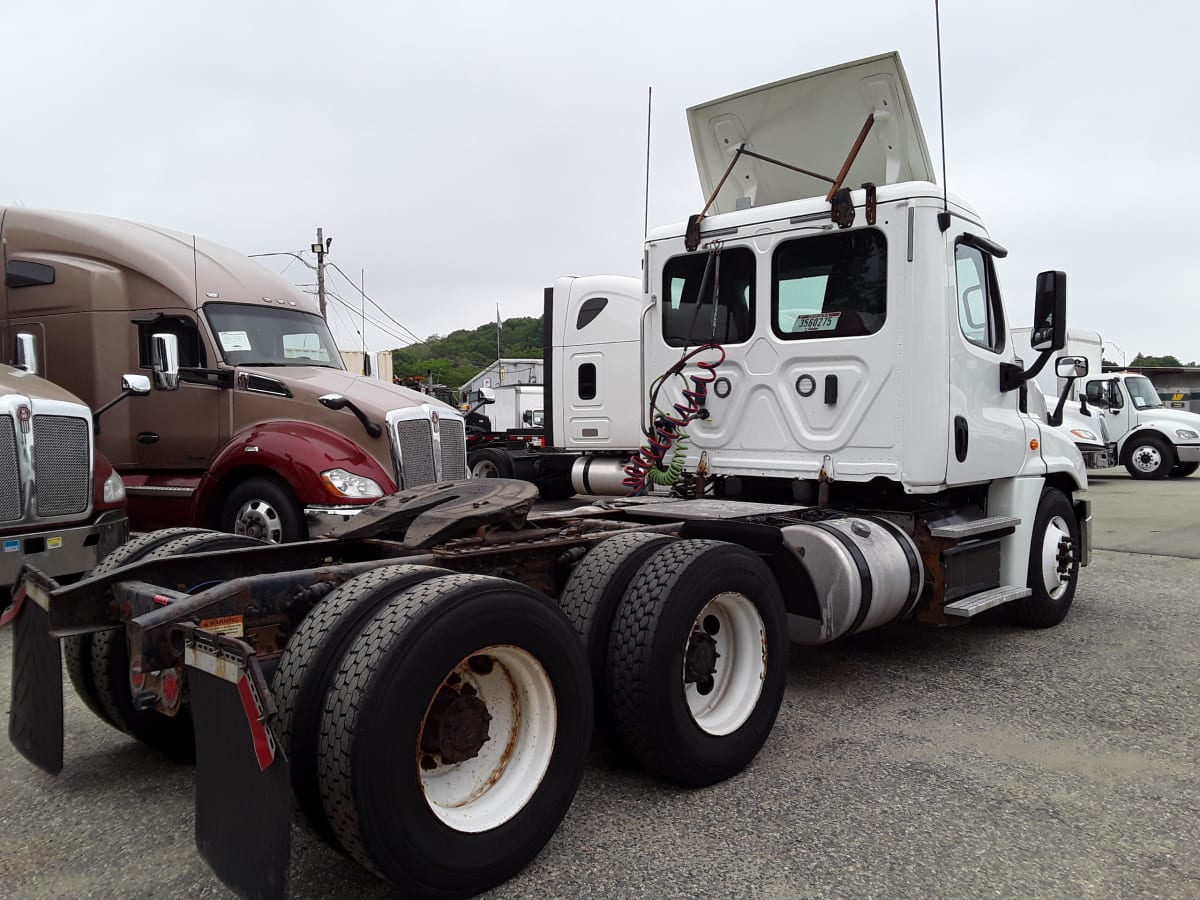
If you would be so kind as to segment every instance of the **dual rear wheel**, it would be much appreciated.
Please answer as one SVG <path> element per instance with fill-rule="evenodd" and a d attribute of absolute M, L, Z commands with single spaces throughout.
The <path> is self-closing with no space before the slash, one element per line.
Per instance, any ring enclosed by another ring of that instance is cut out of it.
<path fill-rule="evenodd" d="M 573 572 L 560 601 L 585 646 L 594 677 L 598 726 L 612 744 L 658 775 L 686 785 L 707 785 L 726 779 L 746 767 L 764 744 L 778 713 L 785 688 L 788 646 L 785 606 L 774 577 L 759 555 L 739 545 L 709 540 L 674 540 L 657 535 L 631 534 L 617 536 L 595 547 Z"/>
<path fill-rule="evenodd" d="M 326 841 L 405 890 L 424 896 L 463 896 L 482 891 L 511 877 L 537 855 L 565 815 L 581 779 L 592 731 L 592 698 L 585 657 L 563 614 L 545 597 L 515 582 L 418 566 L 388 566 L 356 577 L 329 595 L 304 619 L 286 649 L 273 683 L 300 822 Z"/>

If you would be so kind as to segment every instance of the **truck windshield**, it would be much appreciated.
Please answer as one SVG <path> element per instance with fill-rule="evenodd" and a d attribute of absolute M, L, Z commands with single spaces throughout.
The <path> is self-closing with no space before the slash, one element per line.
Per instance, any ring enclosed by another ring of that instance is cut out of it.
<path fill-rule="evenodd" d="M 228 303 L 206 304 L 205 312 L 225 361 L 231 365 L 276 366 L 316 366 L 345 369 L 326 322 L 318 316 L 296 310 Z"/>
<path fill-rule="evenodd" d="M 1130 376 L 1125 381 L 1126 386 L 1135 409 L 1161 408 L 1163 405 L 1151 381 L 1144 376 Z"/>

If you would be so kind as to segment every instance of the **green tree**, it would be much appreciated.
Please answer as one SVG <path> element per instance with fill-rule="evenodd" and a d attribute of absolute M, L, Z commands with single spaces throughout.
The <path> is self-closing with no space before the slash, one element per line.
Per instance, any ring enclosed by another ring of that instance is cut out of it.
<path fill-rule="evenodd" d="M 1139 367 L 1179 367 L 1183 365 L 1174 355 L 1152 356 L 1145 355 L 1138 353 L 1130 364 L 1132 366 Z"/>
<path fill-rule="evenodd" d="M 457 388 L 496 360 L 496 322 L 490 322 L 469 330 L 457 330 L 445 336 L 431 335 L 424 342 L 392 350 L 393 374 L 402 380 L 432 377 L 434 383 L 445 384 Z M 542 359 L 542 317 L 517 317 L 503 320 L 500 334 L 500 354 L 506 358 Z"/>

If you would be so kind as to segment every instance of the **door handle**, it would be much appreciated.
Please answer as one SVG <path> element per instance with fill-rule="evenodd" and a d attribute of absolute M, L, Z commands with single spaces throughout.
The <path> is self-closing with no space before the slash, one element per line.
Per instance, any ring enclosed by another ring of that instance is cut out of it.
<path fill-rule="evenodd" d="M 152 432 L 139 432 L 136 437 L 137 441 L 142 444 L 153 444 L 159 441 L 159 434 Z"/>
<path fill-rule="evenodd" d="M 955 454 L 957 461 L 961 463 L 965 461 L 968 452 L 969 434 L 968 424 L 963 416 L 955 416 L 954 423 L 954 432 Z"/>

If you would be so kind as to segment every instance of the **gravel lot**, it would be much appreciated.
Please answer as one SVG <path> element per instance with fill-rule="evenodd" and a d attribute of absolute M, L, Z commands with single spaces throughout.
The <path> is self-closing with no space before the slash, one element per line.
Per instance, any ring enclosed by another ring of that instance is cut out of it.
<path fill-rule="evenodd" d="M 720 786 L 687 792 L 614 764 L 598 749 L 567 819 L 539 859 L 493 897 L 919 897 L 1200 897 L 1200 857 L 1194 849 L 1200 815 L 1197 584 L 1200 579 L 1200 478 L 1136 484 L 1116 472 L 1093 483 L 1099 552 L 1083 576 L 1074 611 L 1062 627 L 1034 632 L 987 621 L 949 630 L 900 625 L 820 649 L 793 648 L 784 706 L 771 739 L 750 769 Z M 227 897 L 193 850 L 191 770 L 170 764 L 94 719 L 67 688 L 66 768 L 56 780 L 40 773 L 0 741 L 0 894 L 19 897 Z M 392 892 L 352 863 L 296 833 L 292 874 L 293 897 L 388 897 Z M 11 632 L 0 633 L 0 707 L 7 708 L 11 663 Z"/>

